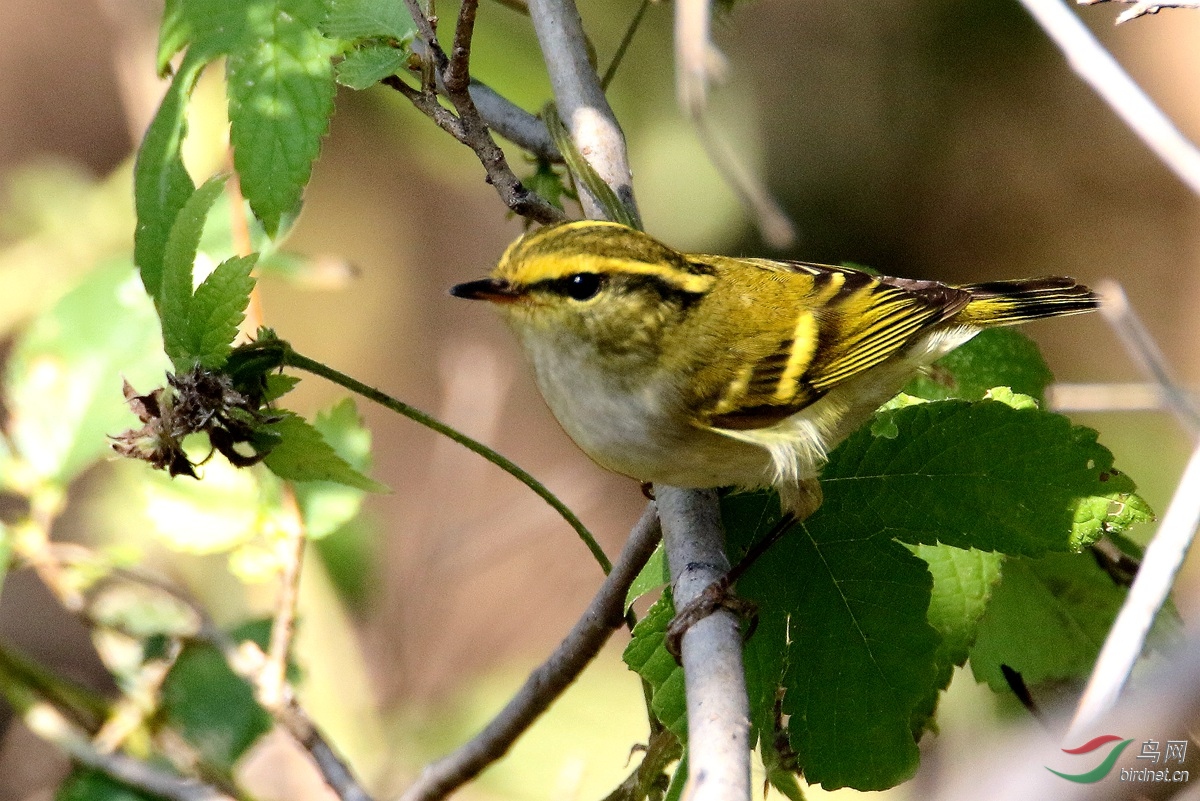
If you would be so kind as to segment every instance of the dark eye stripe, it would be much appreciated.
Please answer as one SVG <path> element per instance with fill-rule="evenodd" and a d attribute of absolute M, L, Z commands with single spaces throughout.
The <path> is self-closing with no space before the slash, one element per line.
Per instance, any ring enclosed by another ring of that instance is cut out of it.
<path fill-rule="evenodd" d="M 532 286 L 540 291 L 552 293 L 580 301 L 588 300 L 596 295 L 608 282 L 607 276 L 595 273 L 584 272 L 538 282 Z"/>

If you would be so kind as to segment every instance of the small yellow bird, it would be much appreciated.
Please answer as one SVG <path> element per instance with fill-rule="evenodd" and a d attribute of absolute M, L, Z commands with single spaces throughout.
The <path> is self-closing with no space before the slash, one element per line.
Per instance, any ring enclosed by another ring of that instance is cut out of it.
<path fill-rule="evenodd" d="M 1069 278 L 1054 277 L 952 286 L 936 282 L 876 276 L 853 269 L 795 262 L 681 253 L 634 229 L 610 222 L 576 221 L 544 227 L 520 238 L 508 248 L 490 277 L 453 286 L 453 296 L 491 301 L 502 311 L 532 361 L 541 392 L 564 430 L 598 465 L 639 480 L 689 488 L 728 486 L 777 489 L 784 509 L 802 520 L 820 505 L 818 475 L 829 451 L 864 423 L 916 373 L 986 328 L 1095 310 L 1097 295 Z"/>

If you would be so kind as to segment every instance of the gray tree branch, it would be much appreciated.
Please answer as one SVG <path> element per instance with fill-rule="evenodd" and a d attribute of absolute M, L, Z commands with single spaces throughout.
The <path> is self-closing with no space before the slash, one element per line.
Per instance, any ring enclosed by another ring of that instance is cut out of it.
<path fill-rule="evenodd" d="M 499 714 L 475 737 L 453 753 L 426 767 L 420 776 L 400 797 L 400 801 L 437 801 L 463 785 L 505 754 L 516 740 L 577 677 L 624 621 L 624 600 L 629 587 L 659 542 L 660 528 L 654 504 L 650 504 L 634 528 L 611 571 L 583 615 L 548 659 L 529 675 L 522 687 Z"/>

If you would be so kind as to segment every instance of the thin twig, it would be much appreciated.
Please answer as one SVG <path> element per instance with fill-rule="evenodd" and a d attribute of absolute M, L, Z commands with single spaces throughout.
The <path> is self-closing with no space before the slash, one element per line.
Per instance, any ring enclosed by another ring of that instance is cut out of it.
<path fill-rule="evenodd" d="M 448 56 L 438 42 L 433 25 L 416 0 L 404 0 L 416 23 L 420 38 L 424 41 L 426 53 L 423 63 L 432 70 L 435 86 L 423 86 L 421 90 L 414 89 L 395 76 L 382 82 L 404 94 L 414 105 L 462 143 L 472 148 L 485 170 L 487 177 L 507 207 L 518 214 L 536 222 L 549 223 L 566 219 L 563 212 L 536 193 L 526 188 L 512 170 L 503 151 L 496 143 L 472 96 L 469 69 L 469 58 L 478 0 L 464 0 L 461 7 L 452 48 L 452 57 Z M 437 102 L 436 91 L 438 82 L 444 85 L 447 97 L 457 112 L 457 117 Z"/>
<path fill-rule="evenodd" d="M 1056 382 L 1046 389 L 1047 406 L 1051 410 L 1064 413 L 1086 412 L 1174 411 L 1162 384 L 1147 382 L 1106 382 L 1094 383 Z M 1179 389 L 1193 406 L 1197 403 L 1196 393 L 1183 388 Z"/>
<path fill-rule="evenodd" d="M 328 366 L 297 353 L 288 346 L 283 357 L 283 364 L 307 371 L 324 378 L 433 430 L 460 444 L 498 466 L 523 483 L 544 500 L 568 522 L 584 542 L 597 562 L 606 573 L 611 569 L 611 564 L 593 535 L 572 511 L 532 475 L 492 449 L 413 407 Z"/>
<path fill-rule="evenodd" d="M 259 673 L 256 681 L 260 702 L 269 710 L 280 708 L 285 702 L 287 683 L 287 666 L 294 634 L 300 581 L 307 538 L 303 518 L 298 505 L 294 488 L 286 483 L 283 489 L 283 504 L 285 537 L 278 547 L 282 550 L 283 564 L 280 573 L 280 590 L 277 598 L 266 661 Z"/>
<path fill-rule="evenodd" d="M 684 670 L 688 725 L 689 786 L 684 792 L 689 801 L 734 801 L 751 798 L 749 748 L 749 706 L 742 660 L 742 640 L 739 618 L 727 609 L 719 609 L 689 627 L 682 637 L 681 661 Z M 663 537 L 672 579 L 673 596 L 677 610 L 685 607 L 730 572 L 730 565 L 721 540 L 696 535 L 714 529 L 721 530 L 716 495 L 713 491 L 697 492 L 659 486 L 655 493 L 663 518 Z"/>
<path fill-rule="evenodd" d="M 1132 4 L 1132 8 L 1122 12 L 1115 21 L 1118 25 L 1146 15 L 1153 15 L 1164 9 L 1171 8 L 1178 8 L 1195 9 L 1200 8 L 1200 0 L 1114 0 L 1119 3 Z M 1081 5 L 1095 5 L 1110 0 L 1076 0 Z"/>
<path fill-rule="evenodd" d="M 623 133 L 605 96 L 588 56 L 585 36 L 579 14 L 572 0 L 531 0 L 528 4 L 535 33 L 546 64 L 558 112 L 580 151 L 600 176 L 627 206 L 635 207 L 630 170 Z M 593 219 L 604 218 L 601 207 L 585 187 L 581 187 L 580 200 L 586 216 Z"/>
<path fill-rule="evenodd" d="M 652 0 L 642 0 L 633 18 L 627 28 L 615 52 L 609 65 L 600 81 L 601 88 L 606 91 L 615 77 L 616 73 L 628 50 L 636 33 L 639 28 L 650 5 Z"/>
<path fill-rule="evenodd" d="M 486 84 L 472 76 L 468 91 L 481 117 L 489 128 L 529 152 L 554 163 L 560 163 L 563 159 L 550 137 L 546 124 L 537 116 L 520 107 Z M 428 47 L 420 40 L 414 40 L 411 50 L 423 61 L 431 59 Z M 438 91 L 445 96 L 446 90 L 445 82 L 441 74 L 435 72 L 434 77 Z M 394 80 L 383 82 L 395 89 Z M 458 119 L 442 108 L 453 119 Z M 424 108 L 418 107 L 425 113 Z"/>
<path fill-rule="evenodd" d="M 1073 70 L 1088 83 L 1127 125 L 1193 193 L 1200 195 L 1200 152 L 1144 92 L 1062 0 L 1021 0 L 1022 4 L 1065 55 Z"/>
<path fill-rule="evenodd" d="M 1114 706 L 1143 650 L 1147 635 L 1171 588 L 1200 524 L 1200 443 L 1192 455 L 1155 536 L 1147 548 L 1140 568 L 1117 618 L 1107 636 L 1066 737 L 1067 741 L 1076 740 Z"/>
<path fill-rule="evenodd" d="M 1189 394 L 1180 386 L 1160 349 L 1130 303 L 1121 286 L 1116 281 L 1106 280 L 1097 284 L 1097 292 L 1101 298 L 1100 311 L 1119 338 L 1133 362 L 1156 383 L 1168 407 L 1184 427 L 1195 437 L 1200 435 L 1200 410 Z"/>
<path fill-rule="evenodd" d="M 711 0 L 678 0 L 675 5 L 675 32 L 676 86 L 677 100 L 681 108 L 690 119 L 711 162 L 726 183 L 734 190 L 742 204 L 751 214 L 765 241 L 777 248 L 788 247 L 795 239 L 794 225 L 759 177 L 743 163 L 742 157 L 719 137 L 711 125 L 707 100 L 711 82 L 723 80 L 727 69 L 724 58 L 711 39 Z"/>
<path fill-rule="evenodd" d="M 19 711 L 26 726 L 41 738 L 63 750 L 75 762 L 98 771 L 115 780 L 138 790 L 172 801 L 237 801 L 233 797 L 196 779 L 180 777 L 123 754 L 101 752 L 92 743 L 86 733 L 70 722 L 58 709 L 46 702 L 36 702 Z"/>
<path fill-rule="evenodd" d="M 624 621 L 624 602 L 628 588 L 656 547 L 661 534 L 655 507 L 652 502 L 634 527 L 618 559 L 585 612 L 549 658 L 530 674 L 522 687 L 495 718 L 476 736 L 453 753 L 426 767 L 418 779 L 400 796 L 400 801 L 437 801 L 469 781 L 507 752 L 516 740 L 575 679 L 597 654 L 612 634 Z"/>
<path fill-rule="evenodd" d="M 372 801 L 372 797 L 362 786 L 342 758 L 328 742 L 304 709 L 293 699 L 273 711 L 274 720 L 302 747 L 307 751 L 317 766 L 325 782 L 341 801 Z"/>

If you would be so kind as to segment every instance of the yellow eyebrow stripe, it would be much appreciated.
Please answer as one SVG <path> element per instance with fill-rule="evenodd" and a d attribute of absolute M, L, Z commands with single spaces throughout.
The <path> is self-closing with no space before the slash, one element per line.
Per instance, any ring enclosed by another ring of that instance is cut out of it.
<path fill-rule="evenodd" d="M 816 318 L 811 312 L 802 311 L 798 318 L 793 332 L 791 349 L 787 364 L 781 376 L 773 396 L 775 400 L 787 402 L 795 396 L 799 378 L 810 364 L 818 343 Z"/>
<path fill-rule="evenodd" d="M 699 294 L 705 294 L 717 280 L 716 275 L 688 272 L 668 266 L 617 258 L 589 255 L 585 258 L 556 258 L 548 260 L 540 260 L 535 269 L 527 268 L 524 273 L 536 275 L 540 280 L 560 278 L 581 272 L 604 274 L 631 274 L 652 276 L 684 292 Z"/>

